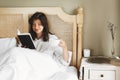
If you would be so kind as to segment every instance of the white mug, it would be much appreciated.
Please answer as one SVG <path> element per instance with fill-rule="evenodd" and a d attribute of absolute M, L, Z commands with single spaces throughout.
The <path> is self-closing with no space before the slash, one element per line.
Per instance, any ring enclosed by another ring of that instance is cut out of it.
<path fill-rule="evenodd" d="M 90 57 L 90 49 L 84 49 L 83 56 L 86 57 Z"/>
<path fill-rule="evenodd" d="M 52 46 L 55 47 L 59 45 L 60 41 L 61 40 L 57 39 L 55 40 L 51 40 Z"/>

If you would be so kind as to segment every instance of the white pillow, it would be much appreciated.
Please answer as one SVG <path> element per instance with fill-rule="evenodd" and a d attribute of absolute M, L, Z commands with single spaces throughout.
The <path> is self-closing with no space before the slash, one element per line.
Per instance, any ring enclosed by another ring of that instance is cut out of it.
<path fill-rule="evenodd" d="M 9 49 L 17 46 L 17 42 L 15 38 L 0 38 L 0 54 L 4 53 L 5 52 Z"/>

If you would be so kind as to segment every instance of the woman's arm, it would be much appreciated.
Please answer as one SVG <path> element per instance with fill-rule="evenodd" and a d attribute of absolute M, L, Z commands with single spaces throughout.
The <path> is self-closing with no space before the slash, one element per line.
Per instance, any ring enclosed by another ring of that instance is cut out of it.
<path fill-rule="evenodd" d="M 69 58 L 67 46 L 65 42 L 66 41 L 60 40 L 59 46 L 62 47 L 63 51 L 63 58 L 67 63 Z"/>

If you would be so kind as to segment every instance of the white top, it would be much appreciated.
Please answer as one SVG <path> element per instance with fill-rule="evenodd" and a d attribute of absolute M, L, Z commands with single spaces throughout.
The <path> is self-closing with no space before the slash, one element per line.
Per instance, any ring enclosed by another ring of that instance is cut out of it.
<path fill-rule="evenodd" d="M 59 43 L 59 39 L 54 35 L 49 34 L 49 41 L 46 42 L 41 39 L 35 39 L 34 42 L 37 52 L 38 51 L 42 53 L 44 53 L 50 55 L 60 66 L 65 65 L 63 66 L 68 66 L 70 64 L 71 60 L 72 52 L 68 51 L 69 57 L 69 61 L 67 62 L 63 59 L 63 55 L 62 57 L 63 52 L 62 48 L 58 45 Z"/>

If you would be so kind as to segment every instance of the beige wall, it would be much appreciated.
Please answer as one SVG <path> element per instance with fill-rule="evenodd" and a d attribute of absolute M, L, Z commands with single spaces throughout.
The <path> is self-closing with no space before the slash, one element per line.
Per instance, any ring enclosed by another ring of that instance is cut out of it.
<path fill-rule="evenodd" d="M 84 13 L 85 17 L 84 18 L 84 30 L 83 34 L 84 32 L 83 41 L 84 41 L 83 44 L 84 48 L 88 48 L 92 49 L 92 55 L 100 55 L 111 56 L 112 42 L 112 40 L 110 32 L 108 28 L 107 27 L 108 23 L 106 22 L 109 21 L 115 24 L 118 28 L 116 29 L 115 42 L 116 46 L 115 44 L 116 50 L 116 55 L 120 55 L 120 35 L 118 35 L 120 31 L 120 22 L 119 24 L 120 17 L 119 12 L 120 14 L 119 3 L 120 5 L 119 1 L 120 2 L 119 0 L 79 0 L 81 1 L 80 4 L 81 5 L 83 6 L 85 10 Z"/>
<path fill-rule="evenodd" d="M 49 6 L 47 7 L 52 6 L 56 6 L 54 7 L 58 6 L 63 8 L 62 9 L 66 12 L 70 14 L 75 14 L 75 10 L 79 5 L 80 1 L 78 0 L 0 0 L 0 7 L 17 7 L 15 6 L 20 7 L 24 7 L 25 6 L 29 7 L 30 5 L 30 7 L 43 6 L 43 7 L 46 6 L 44 7 Z"/>
<path fill-rule="evenodd" d="M 111 36 L 109 31 L 107 27 L 107 21 L 111 21 L 113 23 L 118 27 L 116 31 L 116 37 L 115 41 L 116 45 L 116 55 L 119 55 L 120 57 L 120 35 L 117 34 L 120 34 L 120 22 L 119 24 L 120 18 L 120 8 L 119 10 L 120 4 L 120 0 L 0 0 L 0 7 L 26 7 L 46 6 L 57 6 L 62 7 L 63 10 L 67 13 L 72 14 L 76 14 L 76 8 L 78 8 L 80 6 L 84 8 L 84 20 L 83 37 L 83 48 L 90 48 L 92 51 L 91 55 L 100 55 L 111 56 Z"/>

